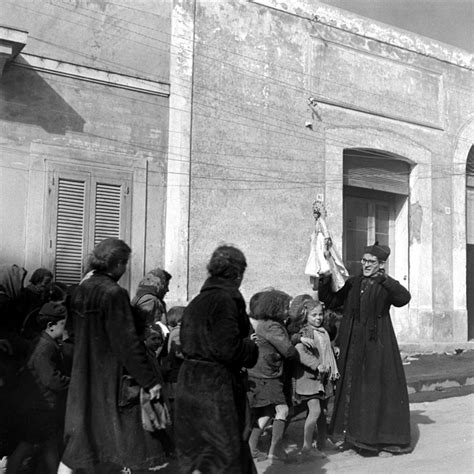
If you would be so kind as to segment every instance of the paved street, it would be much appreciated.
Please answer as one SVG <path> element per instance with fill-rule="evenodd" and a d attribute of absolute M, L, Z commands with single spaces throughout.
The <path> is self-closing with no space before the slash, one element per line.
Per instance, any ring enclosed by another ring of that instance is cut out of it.
<path fill-rule="evenodd" d="M 327 458 L 294 465 L 270 466 L 265 462 L 257 464 L 259 474 L 285 474 L 336 473 L 446 473 L 461 474 L 474 472 L 474 393 L 465 396 L 411 404 L 411 414 L 412 434 L 415 445 L 415 449 L 411 454 L 384 458 L 376 457 L 363 457 L 350 451 L 342 453 L 327 450 Z M 301 422 L 297 422 L 289 429 L 288 440 L 290 444 L 298 439 Z"/>

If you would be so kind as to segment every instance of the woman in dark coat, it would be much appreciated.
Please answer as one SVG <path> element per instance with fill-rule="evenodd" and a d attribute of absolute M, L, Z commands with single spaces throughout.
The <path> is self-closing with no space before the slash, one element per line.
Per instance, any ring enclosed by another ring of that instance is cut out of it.
<path fill-rule="evenodd" d="M 410 452 L 410 427 L 409 404 L 405 377 L 397 342 L 390 318 L 389 310 L 391 305 L 398 307 L 406 305 L 410 299 L 410 293 L 395 280 L 384 273 L 384 263 L 390 252 L 390 248 L 376 244 L 366 248 L 362 260 L 362 275 L 349 278 L 342 289 L 334 294 L 331 289 L 331 277 L 327 275 L 320 279 L 319 288 L 319 299 L 332 309 L 344 304 L 344 313 L 339 330 L 338 341 L 341 350 L 338 362 L 341 377 L 337 383 L 334 409 L 330 429 L 336 435 L 344 435 L 345 445 L 377 452 L 382 450 L 397 453 Z"/>
<path fill-rule="evenodd" d="M 117 282 L 125 271 L 131 250 L 125 242 L 117 239 L 105 239 L 95 247 L 89 263 L 92 270 L 76 289 L 71 301 L 75 338 L 74 357 L 67 406 L 65 429 L 66 448 L 63 457 L 63 464 L 73 469 L 89 469 L 101 464 L 112 464 L 133 470 L 151 468 L 163 463 L 163 452 L 160 442 L 143 429 L 139 399 L 140 387 L 148 391 L 152 398 L 159 398 L 162 380 L 149 361 L 144 344 L 138 337 L 127 291 L 119 286 Z"/>
<path fill-rule="evenodd" d="M 221 246 L 215 250 L 208 265 L 209 277 L 204 284 L 199 295 L 193 299 L 184 312 L 181 329 L 181 341 L 184 360 L 178 376 L 175 404 L 175 437 L 181 473 L 224 474 L 244 474 L 256 472 L 247 442 L 249 433 L 246 388 L 241 368 L 254 366 L 258 357 L 257 345 L 250 339 L 250 323 L 245 311 L 245 303 L 238 289 L 241 283 L 247 263 L 242 252 L 231 246 Z"/>

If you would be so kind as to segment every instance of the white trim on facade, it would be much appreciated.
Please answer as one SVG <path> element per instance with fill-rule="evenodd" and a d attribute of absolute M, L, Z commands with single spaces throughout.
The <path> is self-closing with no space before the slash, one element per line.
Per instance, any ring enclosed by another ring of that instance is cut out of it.
<path fill-rule="evenodd" d="M 469 151 L 474 143 L 474 117 L 471 117 L 460 131 L 458 135 L 453 155 L 452 192 L 452 230 L 453 266 L 452 270 L 453 280 L 453 340 L 466 341 L 468 338 L 468 322 L 466 294 L 467 290 L 466 283 L 466 272 L 467 268 L 466 249 L 466 164 Z"/>
<path fill-rule="evenodd" d="M 182 304 L 188 300 L 189 242 L 189 236 L 191 155 L 192 99 L 194 57 L 194 7 L 193 2 L 186 0 L 174 0 L 171 23 L 170 70 L 170 80 L 172 87 L 169 103 L 169 129 L 167 183 L 165 238 L 165 268 L 173 277 L 167 300 Z"/>
<path fill-rule="evenodd" d="M 329 211 L 327 220 L 332 232 L 336 248 L 342 248 L 343 222 L 343 159 L 344 149 L 358 147 L 382 150 L 405 158 L 415 165 L 410 176 L 410 195 L 401 209 L 393 230 L 396 239 L 406 239 L 404 243 L 398 244 L 391 261 L 392 268 L 391 275 L 411 290 L 412 296 L 410 304 L 402 308 L 392 308 L 395 331 L 407 342 L 432 339 L 431 335 L 422 332 L 426 327 L 426 318 L 433 318 L 432 280 L 423 277 L 432 274 L 432 239 L 428 236 L 432 233 L 431 200 L 431 152 L 401 134 L 370 127 L 341 126 L 328 128 L 325 140 L 326 144 L 325 149 L 326 175 L 329 171 L 332 179 L 326 180 L 325 187 L 326 206 Z M 409 206 L 418 203 L 424 211 L 420 232 L 425 237 L 409 245 L 407 224 L 410 218 Z M 340 176 L 340 180 L 336 180 L 335 176 Z M 423 282 L 423 286 L 416 283 Z"/>
<path fill-rule="evenodd" d="M 21 53 L 12 64 L 15 67 L 23 68 L 76 79 L 80 80 L 133 91 L 159 96 L 168 97 L 170 93 L 170 85 L 162 82 L 116 73 L 58 60 L 25 53 Z"/>
<path fill-rule="evenodd" d="M 362 17 L 342 9 L 319 3 L 313 5 L 307 0 L 293 0 L 289 2 L 285 0 L 249 0 L 249 2 L 313 21 L 323 25 L 345 31 L 362 37 L 380 42 L 418 54 L 426 56 L 470 70 L 474 70 L 474 55 L 462 49 L 401 29 L 370 19 Z"/>

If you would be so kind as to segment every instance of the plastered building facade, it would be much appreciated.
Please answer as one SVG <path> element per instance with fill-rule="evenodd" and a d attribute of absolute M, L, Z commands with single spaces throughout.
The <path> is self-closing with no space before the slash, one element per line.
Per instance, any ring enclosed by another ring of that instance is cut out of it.
<path fill-rule="evenodd" d="M 329 229 L 350 270 L 356 272 L 363 246 L 377 240 L 393 248 L 387 271 L 411 290 L 412 302 L 392 315 L 400 342 L 413 344 L 462 343 L 473 337 L 472 282 L 473 207 L 472 148 L 474 141 L 474 111 L 472 87 L 472 54 L 317 2 L 265 0 L 212 2 L 184 0 L 171 2 L 141 2 L 126 12 L 109 2 L 80 2 L 69 6 L 67 21 L 84 23 L 80 43 L 75 45 L 74 25 L 55 32 L 56 48 L 45 42 L 46 32 L 60 26 L 55 23 L 29 37 L 22 52 L 5 66 L 2 78 L 2 152 L 2 197 L 3 241 L 2 258 L 28 266 L 54 265 L 70 241 L 67 225 L 72 215 L 68 206 L 92 209 L 97 214 L 84 224 L 83 251 L 111 228 L 130 241 L 134 252 L 128 284 L 131 290 L 146 269 L 162 265 L 173 274 L 169 302 L 185 302 L 197 293 L 206 275 L 205 264 L 217 243 L 234 243 L 245 252 L 249 264 L 242 288 L 245 297 L 269 285 L 294 295 L 312 291 L 304 271 L 313 224 L 311 206 L 316 197 L 325 200 Z M 77 189 L 76 168 L 91 174 L 87 183 Z M 10 16 L 8 23 L 26 29 L 18 8 Z M 118 218 L 108 220 L 110 206 L 121 209 Z M 65 230 L 58 229 L 58 209 L 63 210 Z M 82 190 L 85 203 L 68 198 Z M 34 10 L 39 2 L 16 2 Z M 106 169 L 114 174 L 105 181 L 99 171 Z M 28 87 L 29 74 L 37 81 L 34 88 Z M 60 166 L 69 166 L 69 174 L 61 174 Z M 90 9 L 103 16 L 90 18 Z M 85 78 L 94 71 L 95 80 Z"/>

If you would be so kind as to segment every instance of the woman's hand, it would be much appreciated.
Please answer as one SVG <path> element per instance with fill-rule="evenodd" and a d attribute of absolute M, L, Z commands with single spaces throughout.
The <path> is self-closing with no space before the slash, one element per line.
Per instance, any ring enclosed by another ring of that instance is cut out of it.
<path fill-rule="evenodd" d="M 339 358 L 340 352 L 340 348 L 338 346 L 334 346 L 333 348 L 334 352 L 336 358 Z"/>

